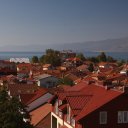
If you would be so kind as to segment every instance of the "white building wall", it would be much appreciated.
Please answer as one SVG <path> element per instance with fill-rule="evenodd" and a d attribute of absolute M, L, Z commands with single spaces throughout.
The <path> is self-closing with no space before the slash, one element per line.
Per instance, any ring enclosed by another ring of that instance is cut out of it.
<path fill-rule="evenodd" d="M 64 125 L 69 128 L 75 128 L 73 127 L 66 122 L 62 120 L 64 119 L 62 119 L 52 112 L 51 113 L 51 128 L 52 128 L 52 116 L 54 116 L 57 120 L 57 128 L 60 128 L 58 127 L 60 123 L 62 126 Z"/>
<path fill-rule="evenodd" d="M 40 79 L 38 82 L 38 86 L 47 87 L 53 87 L 55 84 L 56 86 L 56 84 L 58 81 L 58 79 L 54 77 L 50 76 L 52 77 L 43 78 L 45 79 Z M 48 83 L 49 82 L 51 83 Z"/>

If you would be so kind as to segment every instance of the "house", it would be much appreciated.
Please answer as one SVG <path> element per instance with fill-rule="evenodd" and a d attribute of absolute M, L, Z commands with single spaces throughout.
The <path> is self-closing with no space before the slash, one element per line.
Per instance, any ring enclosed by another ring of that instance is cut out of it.
<path fill-rule="evenodd" d="M 88 67 L 90 66 L 84 64 L 77 67 L 77 69 L 78 71 L 83 72 L 88 71 Z"/>
<path fill-rule="evenodd" d="M 51 128 L 51 121 L 50 123 L 51 118 L 51 114 L 50 114 L 52 107 L 50 104 L 47 103 L 34 110 L 30 112 L 31 120 L 31 124 L 36 128 Z"/>
<path fill-rule="evenodd" d="M 13 97 L 14 96 L 19 96 L 21 94 L 29 94 L 33 93 L 37 90 L 38 90 L 39 87 L 38 86 L 34 84 L 35 85 L 31 84 L 33 85 L 29 84 L 8 84 L 7 87 L 8 92 L 9 96 Z"/>
<path fill-rule="evenodd" d="M 106 87 L 99 85 L 94 84 L 96 83 L 88 84 L 84 83 L 86 82 L 82 82 L 68 89 L 67 91 L 59 92 L 49 101 L 52 105 L 53 106 L 51 114 L 51 128 L 63 128 L 61 127 L 68 128 L 94 128 L 92 127 L 99 128 L 127 128 L 128 126 L 128 103 L 127 105 L 128 97 L 128 87 L 120 87 L 120 89 L 112 88 L 114 89 L 108 89 L 106 85 Z"/>
<path fill-rule="evenodd" d="M 123 74 L 128 75 L 128 64 L 124 64 L 122 67 L 121 71 L 120 69 L 120 74 Z"/>
<path fill-rule="evenodd" d="M 14 84 L 17 80 L 16 76 L 12 75 L 4 75 L 6 76 L 1 76 L 0 79 L 0 85 L 7 85 L 9 83 L 10 84 Z"/>
<path fill-rule="evenodd" d="M 123 74 L 115 74 L 115 75 L 108 77 L 104 82 L 107 84 L 114 86 L 124 86 L 122 85 L 126 86 L 125 85 L 122 81 L 127 80 L 127 76 Z"/>
<path fill-rule="evenodd" d="M 105 62 L 101 62 L 98 64 L 99 68 L 109 68 L 114 69 L 118 66 L 117 65 L 116 63 Z"/>
<path fill-rule="evenodd" d="M 29 58 L 10 58 L 10 62 L 19 63 L 30 63 L 30 62 Z"/>
<path fill-rule="evenodd" d="M 23 71 L 27 73 L 29 73 L 31 68 L 31 64 L 29 63 L 20 63 L 18 64 L 17 65 L 17 72 Z"/>
<path fill-rule="evenodd" d="M 35 127 L 36 128 L 51 128 L 51 121 L 50 123 L 51 117 L 51 113 L 50 113 L 42 119 Z"/>
<path fill-rule="evenodd" d="M 0 60 L 0 75 L 5 75 L 16 74 L 17 73 L 16 68 L 16 64 L 15 63 L 3 60 Z"/>
<path fill-rule="evenodd" d="M 44 72 L 42 68 L 42 65 L 40 64 L 31 64 L 31 67 L 29 76 L 31 77 L 39 75 Z"/>
<path fill-rule="evenodd" d="M 67 57 L 66 62 L 68 62 L 72 63 L 73 66 L 80 66 L 82 63 L 81 59 L 77 57 L 73 57 L 75 58 L 68 58 Z"/>
<path fill-rule="evenodd" d="M 38 86 L 40 86 L 48 88 L 56 86 L 58 82 L 58 78 L 55 77 L 51 75 L 47 74 L 43 74 L 41 75 L 40 75 L 36 77 L 35 78 L 36 82 L 37 81 Z"/>
<path fill-rule="evenodd" d="M 76 55 L 76 53 L 71 50 L 64 50 L 60 52 L 60 54 L 62 61 L 63 61 L 68 58 L 75 57 Z"/>
<path fill-rule="evenodd" d="M 75 74 L 71 73 L 68 73 L 70 74 L 66 74 L 65 77 L 66 77 L 73 81 L 73 82 L 79 79 L 79 76 L 78 78 Z"/>
<path fill-rule="evenodd" d="M 128 75 L 128 70 L 126 69 L 124 69 L 120 71 L 120 74 L 123 74 Z"/>
<path fill-rule="evenodd" d="M 40 88 L 34 92 L 28 93 L 21 93 L 19 96 L 20 99 L 22 103 L 26 105 L 27 107 L 27 111 L 29 112 L 34 110 L 43 105 L 47 103 L 48 101 L 53 95 L 50 93 L 49 92 L 47 89 L 43 88 Z"/>
<path fill-rule="evenodd" d="M 52 69 L 52 65 L 50 64 L 44 64 L 43 66 L 43 70 L 46 71 Z"/>

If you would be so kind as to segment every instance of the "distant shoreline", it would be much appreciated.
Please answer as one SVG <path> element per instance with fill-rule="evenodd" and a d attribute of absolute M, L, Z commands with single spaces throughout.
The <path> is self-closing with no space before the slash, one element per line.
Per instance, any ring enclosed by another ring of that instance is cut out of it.
<path fill-rule="evenodd" d="M 2 52 L 0 50 L 0 60 L 4 59 L 5 60 L 12 58 L 27 58 L 31 59 L 33 56 L 37 56 L 40 57 L 46 53 L 44 52 L 34 52 L 36 51 L 32 52 L 26 52 L 22 51 L 18 52 L 14 51 L 13 53 L 12 51 Z M 128 60 L 128 52 L 105 52 L 107 56 L 111 56 L 116 59 L 118 60 L 125 59 L 123 60 Z M 87 51 L 83 52 L 81 51 L 82 54 L 83 53 L 85 57 L 93 57 L 94 55 L 94 57 L 98 55 L 100 55 L 98 54 L 102 51 L 85 52 Z M 77 51 L 76 53 L 81 53 L 79 52 Z"/>

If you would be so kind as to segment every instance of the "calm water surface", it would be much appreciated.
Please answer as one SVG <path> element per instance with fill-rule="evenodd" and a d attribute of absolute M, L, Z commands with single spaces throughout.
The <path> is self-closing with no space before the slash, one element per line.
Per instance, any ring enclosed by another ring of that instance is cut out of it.
<path fill-rule="evenodd" d="M 25 57 L 26 59 L 26 57 L 31 59 L 33 57 L 31 56 L 36 56 L 40 57 L 45 54 L 43 53 L 45 52 L 0 52 L 0 59 L 4 59 L 17 58 Z M 116 59 L 121 60 L 121 59 L 128 60 L 128 52 L 110 52 L 106 53 L 107 56 L 111 56 Z M 99 52 L 84 52 L 82 53 L 86 56 L 84 57 L 89 57 L 96 56 L 100 54 Z"/>

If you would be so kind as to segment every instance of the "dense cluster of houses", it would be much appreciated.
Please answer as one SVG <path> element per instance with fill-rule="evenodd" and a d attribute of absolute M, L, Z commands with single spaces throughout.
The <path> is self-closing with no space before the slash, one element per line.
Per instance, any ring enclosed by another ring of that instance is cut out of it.
<path fill-rule="evenodd" d="M 7 89 L 8 93 L 10 97 L 17 96 L 21 102 L 27 106 L 27 110 L 31 116 L 31 124 L 33 124 L 35 128 L 94 128 L 128 128 L 128 65 L 126 64 L 120 66 L 116 63 L 102 62 L 95 64 L 87 60 L 83 61 L 74 54 L 70 52 L 63 51 L 62 64 L 58 67 L 54 67 L 50 64 L 28 63 L 25 63 L 30 61 L 26 59 L 26 62 L 22 62 L 21 63 L 21 59 L 11 59 L 13 61 L 0 61 L 0 85 L 1 89 L 4 85 Z M 59 85 L 59 80 L 65 77 L 69 78 L 75 84 L 72 86 L 63 84 Z M 94 70 L 93 72 L 90 72 L 88 68 L 90 64 L 93 64 Z M 19 63 L 16 62 L 19 60 Z"/>

